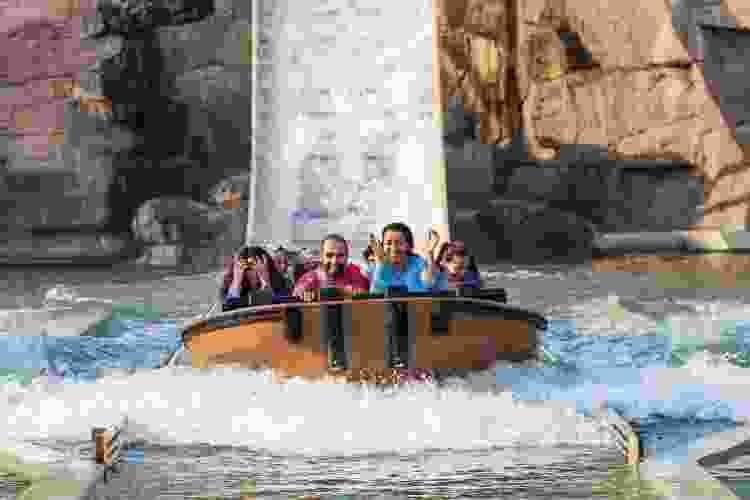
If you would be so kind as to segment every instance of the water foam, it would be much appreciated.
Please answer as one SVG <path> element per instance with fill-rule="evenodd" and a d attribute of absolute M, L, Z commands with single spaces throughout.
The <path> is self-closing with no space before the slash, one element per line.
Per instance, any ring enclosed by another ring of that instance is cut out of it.
<path fill-rule="evenodd" d="M 574 406 L 561 404 L 540 405 L 514 402 L 511 393 L 472 393 L 457 387 L 440 389 L 430 386 L 418 386 L 392 391 L 363 390 L 351 385 L 315 384 L 297 380 L 284 385 L 272 384 L 269 373 L 226 369 L 209 370 L 177 369 L 140 373 L 127 377 L 109 377 L 90 384 L 47 386 L 41 384 L 23 391 L 17 388 L 0 402 L 0 414 L 6 415 L 3 426 L 9 433 L 24 440 L 54 437 L 74 440 L 87 437 L 91 427 L 115 423 L 127 416 L 129 423 L 129 432 L 152 443 L 169 445 L 205 443 L 247 447 L 285 453 L 319 455 L 343 455 L 394 452 L 405 453 L 428 449 L 469 449 L 514 446 L 551 446 L 563 444 L 582 444 L 605 446 L 610 440 L 596 425 L 575 412 Z"/>
<path fill-rule="evenodd" d="M 58 284 L 45 292 L 43 303 L 45 309 L 74 304 L 89 302 L 93 302 L 105 304 L 114 304 L 114 301 L 103 298 L 81 296 L 79 292 L 75 287 L 71 287 L 63 284 Z"/>

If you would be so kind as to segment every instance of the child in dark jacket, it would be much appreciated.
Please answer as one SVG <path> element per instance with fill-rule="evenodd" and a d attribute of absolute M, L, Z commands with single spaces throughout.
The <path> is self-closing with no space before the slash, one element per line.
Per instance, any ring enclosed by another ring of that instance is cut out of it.
<path fill-rule="evenodd" d="M 464 243 L 461 241 L 445 242 L 441 247 L 436 259 L 439 270 L 439 278 L 436 279 L 436 288 L 443 289 L 470 288 L 482 288 L 483 284 L 474 257 L 467 254 Z"/>

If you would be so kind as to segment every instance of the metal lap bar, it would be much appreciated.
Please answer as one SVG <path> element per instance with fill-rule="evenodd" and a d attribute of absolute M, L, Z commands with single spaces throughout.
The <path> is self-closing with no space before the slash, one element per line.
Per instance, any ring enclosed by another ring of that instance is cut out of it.
<path fill-rule="evenodd" d="M 286 334 L 288 341 L 295 343 L 301 341 L 304 336 L 304 326 L 303 311 L 298 308 L 289 307 L 285 309 L 286 329 Z"/>
<path fill-rule="evenodd" d="M 393 355 L 398 353 L 404 362 L 409 363 L 408 346 L 406 353 L 402 352 L 402 347 L 409 342 L 408 319 L 408 304 L 403 302 L 391 301 L 386 304 L 384 321 L 385 333 L 385 342 L 387 347 L 386 356 L 386 363 L 389 368 Z"/>
<path fill-rule="evenodd" d="M 353 359 L 351 335 L 352 329 L 352 305 L 348 303 L 323 303 L 320 307 L 321 312 L 320 317 L 320 349 L 324 352 L 328 352 L 333 342 L 343 342 L 342 351 L 343 351 L 346 368 L 351 368 Z M 338 335 L 338 339 L 334 338 Z"/>

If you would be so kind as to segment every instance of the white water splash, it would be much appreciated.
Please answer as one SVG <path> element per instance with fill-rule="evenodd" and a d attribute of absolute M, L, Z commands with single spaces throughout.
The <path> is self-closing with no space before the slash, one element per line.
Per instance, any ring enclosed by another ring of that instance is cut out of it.
<path fill-rule="evenodd" d="M 53 309 L 57 306 L 62 306 L 87 302 L 93 302 L 105 304 L 114 304 L 114 301 L 108 299 L 95 297 L 89 297 L 81 296 L 77 289 L 63 284 L 59 284 L 46 291 L 44 298 L 43 307 L 47 309 Z"/>
<path fill-rule="evenodd" d="M 428 449 L 469 449 L 511 446 L 552 446 L 562 444 L 587 444 L 606 446 L 610 440 L 595 423 L 585 420 L 571 405 L 557 404 L 544 405 L 516 403 L 509 392 L 477 394 L 454 388 L 440 389 L 429 386 L 417 386 L 401 390 L 381 392 L 344 385 L 314 384 L 296 380 L 284 385 L 271 384 L 268 373 L 225 369 L 207 371 L 180 369 L 173 371 L 138 373 L 129 377 L 110 377 L 93 384 L 60 385 L 46 390 L 27 390 L 19 399 L 18 388 L 12 398 L 8 394 L 0 403 L 3 427 L 17 439 L 50 438 L 85 439 L 92 427 L 116 423 L 127 415 L 130 432 L 157 444 L 207 443 L 248 447 L 286 453 L 320 455 L 342 455 L 388 452 L 408 453 Z"/>

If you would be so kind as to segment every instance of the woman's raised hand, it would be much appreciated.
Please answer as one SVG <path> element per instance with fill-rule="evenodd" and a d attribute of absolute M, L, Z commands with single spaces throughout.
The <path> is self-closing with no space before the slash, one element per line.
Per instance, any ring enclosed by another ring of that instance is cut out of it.
<path fill-rule="evenodd" d="M 429 232 L 429 251 L 431 255 L 440 243 L 440 237 L 438 233 L 434 229 L 430 229 Z"/>
<path fill-rule="evenodd" d="M 369 246 L 373 251 L 375 260 L 378 264 L 382 264 L 385 259 L 385 254 L 382 243 L 379 241 L 372 234 L 370 235 Z"/>
<path fill-rule="evenodd" d="M 235 257 L 233 265 L 233 277 L 236 282 L 240 282 L 242 280 L 246 267 L 244 263 L 240 257 Z"/>
<path fill-rule="evenodd" d="M 426 260 L 430 261 L 434 260 L 433 256 L 436 248 L 440 241 L 439 233 L 431 229 L 428 232 L 429 241 L 420 241 L 416 250 L 416 252 L 423 256 Z"/>

